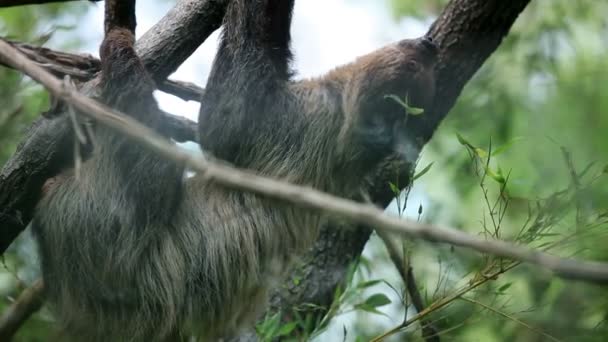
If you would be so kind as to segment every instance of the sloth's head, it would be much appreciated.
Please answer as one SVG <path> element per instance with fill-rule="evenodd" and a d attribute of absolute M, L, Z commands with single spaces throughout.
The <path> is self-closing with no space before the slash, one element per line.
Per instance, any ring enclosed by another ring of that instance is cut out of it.
<path fill-rule="evenodd" d="M 396 152 L 408 159 L 415 159 L 418 153 L 413 148 L 414 144 L 408 140 L 405 129 L 409 115 L 425 115 L 418 112 L 429 109 L 435 94 L 435 66 L 437 61 L 438 49 L 435 43 L 428 37 L 399 41 L 358 59 L 354 65 L 357 69 L 345 90 L 345 112 L 348 120 L 355 121 L 356 125 L 351 125 L 353 139 L 357 139 L 366 147 L 366 151 L 352 151 L 352 159 L 364 168 L 371 168 L 384 157 Z"/>

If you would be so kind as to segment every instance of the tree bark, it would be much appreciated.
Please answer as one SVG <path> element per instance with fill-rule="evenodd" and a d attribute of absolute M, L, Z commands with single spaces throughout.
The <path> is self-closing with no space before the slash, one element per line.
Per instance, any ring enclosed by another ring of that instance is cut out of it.
<path fill-rule="evenodd" d="M 423 115 L 411 117 L 408 131 L 420 147 L 428 142 L 437 128 L 454 104 L 466 84 L 489 56 L 493 53 L 507 34 L 516 19 L 530 0 L 452 0 L 433 24 L 427 34 L 437 42 L 441 50 L 437 70 L 437 91 L 434 106 Z M 305 259 L 314 261 L 306 264 L 297 272 L 303 276 L 299 286 L 293 286 L 275 300 L 274 307 L 288 310 L 296 304 L 307 303 L 328 307 L 333 300 L 332 295 L 335 288 L 344 278 L 349 265 L 359 256 L 372 230 L 368 227 L 355 227 L 346 234 L 344 229 L 323 228 L 321 238 Z M 400 184 L 402 188 L 409 184 L 410 166 L 394 157 L 372 180 L 372 201 L 382 207 L 386 207 L 395 196 L 388 186 L 389 182 Z M 318 295 L 311 296 L 311 292 Z"/>
<path fill-rule="evenodd" d="M 423 146 L 432 136 L 437 127 L 453 105 L 466 83 L 497 47 L 529 0 L 451 0 L 428 33 L 440 46 L 440 61 L 437 68 L 438 86 L 435 105 L 423 115 L 411 118 L 408 131 L 419 146 Z M 66 122 L 41 119 L 33 125 L 14 157 L 5 165 L 0 177 L 0 253 L 4 250 L 27 224 L 32 216 L 43 182 L 63 167 L 69 166 L 71 159 L 66 157 L 66 149 L 71 150 L 70 129 Z M 295 305 L 306 303 L 327 307 L 331 304 L 335 287 L 343 282 L 348 267 L 360 254 L 371 232 L 371 227 L 355 227 L 351 230 L 324 228 L 319 240 L 304 259 L 304 263 L 293 271 L 299 282 L 289 282 L 285 288 L 278 289 L 272 300 L 273 309 L 282 311 L 289 316 L 291 308 Z M 226 0 L 212 1 L 185 0 L 179 2 L 165 17 L 138 41 L 137 48 L 147 68 L 158 82 L 164 81 L 220 24 L 225 8 Z M 386 162 L 387 167 L 381 170 L 370 181 L 373 202 L 384 207 L 394 198 L 392 192 L 387 185 L 399 178 L 398 184 L 407 185 L 412 166 L 394 158 Z M 94 88 L 92 81 L 84 86 Z"/>
<path fill-rule="evenodd" d="M 44 182 L 62 169 L 70 167 L 72 160 L 72 134 L 69 120 L 62 118 L 47 119 L 41 118 L 33 123 L 12 158 L 4 165 L 0 174 L 0 254 L 4 252 L 16 237 L 24 230 L 31 220 Z M 157 82 L 164 82 L 167 76 L 177 69 L 192 52 L 205 41 L 212 32 L 220 26 L 226 6 L 226 0 L 182 0 L 173 9 L 137 41 L 136 45 L 139 55 L 151 74 Z M 168 120 L 172 123 L 168 128 L 174 128 L 186 135 L 190 134 L 189 123 L 182 120 Z M 71 66 L 75 68 L 84 67 L 84 71 L 91 73 L 100 66 L 90 60 L 81 60 Z M 82 84 L 81 91 L 90 96 L 96 95 L 96 78 Z M 55 58 L 66 60 L 65 55 L 55 54 Z"/>

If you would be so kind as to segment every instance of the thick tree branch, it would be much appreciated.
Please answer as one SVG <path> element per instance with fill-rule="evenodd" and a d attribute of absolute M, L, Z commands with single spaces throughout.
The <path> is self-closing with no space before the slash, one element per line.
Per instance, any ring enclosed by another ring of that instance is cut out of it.
<path fill-rule="evenodd" d="M 428 141 L 455 102 L 466 83 L 494 51 L 508 33 L 513 23 L 530 0 L 503 1 L 499 0 L 452 0 L 435 22 L 428 34 L 438 42 L 440 47 L 440 61 L 437 68 L 437 82 L 436 106 L 421 116 L 412 117 L 408 124 L 408 131 L 421 148 Z M 307 256 L 305 260 L 323 260 L 304 265 L 295 272 L 306 277 L 301 277 L 300 287 L 291 285 L 290 291 L 278 290 L 281 306 L 284 312 L 288 313 L 294 305 L 301 303 L 309 303 L 328 308 L 333 300 L 332 293 L 345 277 L 347 268 L 360 254 L 371 231 L 368 227 L 357 225 L 348 233 L 335 232 L 333 227 L 325 227 L 320 240 Z M 412 166 L 395 157 L 386 161 L 386 167 L 381 169 L 376 176 L 371 179 L 372 199 L 377 206 L 386 207 L 394 197 L 388 183 L 398 184 L 403 187 L 409 184 L 409 172 Z M 312 297 L 306 292 L 311 289 L 320 296 Z M 330 272 L 332 277 L 323 277 Z"/>
<path fill-rule="evenodd" d="M 216 30 L 220 27 L 222 22 L 228 0 L 181 0 L 156 24 L 135 43 L 137 52 L 148 71 L 158 83 L 162 82 L 172 73 Z"/>
<path fill-rule="evenodd" d="M 74 54 L 56 51 L 47 48 L 35 46 L 26 43 L 7 41 L 25 55 L 56 76 L 62 78 L 67 75 L 76 80 L 83 82 L 93 79 L 100 70 L 101 65 L 99 59 L 87 54 Z M 170 80 L 157 81 L 160 90 L 178 97 L 186 101 L 194 100 L 199 101 L 202 96 L 203 88 L 189 82 Z M 4 64 L 0 59 L 0 64 Z"/>
<path fill-rule="evenodd" d="M 441 44 L 441 62 L 438 68 L 440 84 L 437 97 L 443 104 L 433 111 L 412 120 L 410 126 L 412 135 L 421 145 L 428 140 L 457 97 L 466 82 L 500 42 L 527 1 L 516 0 L 512 3 L 496 0 L 453 0 L 433 26 L 432 36 Z M 294 304 L 309 303 L 325 306 L 330 305 L 335 286 L 341 282 L 348 266 L 360 253 L 369 235 L 370 230 L 358 224 L 356 229 L 348 231 L 325 228 L 319 241 L 305 260 L 313 260 L 296 271 L 303 276 L 299 286 L 292 286 L 289 291 L 279 291 L 274 298 L 275 308 L 283 308 L 287 313 Z M 209 13 L 224 12 L 226 1 L 210 1 L 184 0 L 138 42 L 139 52 L 152 72 L 159 71 L 155 77 L 158 81 L 175 70 L 199 44 L 191 39 L 206 39 L 205 34 L 218 27 L 221 21 L 220 14 L 205 16 L 206 5 L 212 7 Z M 26 157 L 27 153 L 19 153 L 18 161 L 7 164 L 16 173 L 21 172 L 21 184 L 29 185 L 13 188 L 4 186 L 3 176 L 0 176 L 0 207 L 5 209 L 0 214 L 0 223 L 3 215 L 9 212 L 10 220 L 27 224 L 39 188 L 33 185 L 45 176 L 45 166 L 52 166 L 61 154 L 51 150 L 53 157 L 46 153 L 39 153 L 34 143 L 30 143 L 31 157 Z M 400 184 L 407 185 L 409 165 L 397 160 L 387 162 L 388 168 L 371 179 L 374 203 L 385 206 L 394 197 L 385 184 L 398 178 Z M 476 31 L 476 19 L 485 21 L 485 31 L 480 38 L 481 30 Z M 488 45 L 476 46 L 468 50 L 464 48 L 479 38 Z M 39 127 L 41 134 L 46 134 L 50 140 L 58 140 L 58 135 L 54 136 Z M 468 6 L 477 9 L 474 16 L 462 11 Z M 20 202 L 10 201 L 16 194 L 22 194 Z M 4 240 L 5 231 L 4 224 L 0 225 L 3 229 L 0 238 Z M 189 33 L 197 31 L 204 33 L 200 37 Z M 188 39 L 182 42 L 180 35 L 185 35 Z M 38 139 L 43 148 L 46 140 Z M 6 241 L 13 241 L 9 233 Z M 451 73 L 456 73 L 458 77 L 452 78 Z M 173 49 L 179 50 L 172 56 Z M 69 135 L 69 129 L 62 134 Z"/>
<path fill-rule="evenodd" d="M 53 94 L 79 110 L 85 115 L 131 138 L 136 142 L 144 145 L 166 158 L 189 167 L 208 180 L 231 188 L 255 193 L 303 207 L 310 208 L 337 218 L 344 218 L 351 222 L 366 225 L 404 236 L 465 247 L 479 252 L 512 259 L 537 265 L 548 270 L 561 277 L 599 283 L 608 283 L 608 264 L 597 262 L 579 261 L 557 257 L 543 252 L 495 239 L 485 239 L 459 230 L 421 223 L 387 215 L 380 209 L 373 206 L 344 199 L 306 187 L 296 185 L 264 177 L 223 164 L 207 161 L 203 157 L 194 156 L 170 143 L 162 136 L 131 118 L 88 97 L 71 88 L 48 72 L 30 61 L 7 43 L 0 41 L 0 55 L 15 67 L 43 85 Z"/>
<path fill-rule="evenodd" d="M 137 41 L 136 49 L 148 71 L 157 82 L 162 82 L 172 73 L 217 29 L 221 26 L 222 21 L 228 0 L 180 0 L 166 15 Z M 0 7 L 6 7 L 33 4 L 41 4 L 53 2 L 64 2 L 76 0 L 0 0 Z"/>
<path fill-rule="evenodd" d="M 434 107 L 423 115 L 413 117 L 409 124 L 411 132 L 418 138 L 418 142 L 423 145 L 429 140 L 436 129 L 455 103 L 465 85 L 482 65 L 485 61 L 498 47 L 519 15 L 531 0 L 513 0 L 509 1 L 491 0 L 452 0 L 446 7 L 432 26 L 427 34 L 437 42 L 441 50 L 440 59 L 437 69 L 437 94 Z"/>
<path fill-rule="evenodd" d="M 4 253 L 6 249 L 31 220 L 35 206 L 38 200 L 41 187 L 47 178 L 54 176 L 58 171 L 71 165 L 72 130 L 68 122 L 61 118 L 50 120 L 41 118 L 31 126 L 15 154 L 3 167 L 0 179 L 0 253 Z M 139 54 L 145 64 L 151 66 L 150 72 L 158 83 L 162 83 L 168 74 L 174 71 L 221 23 L 221 16 L 225 10 L 225 1 L 211 0 L 182 0 L 157 24 L 137 42 Z M 194 124 L 183 120 L 170 120 L 167 129 L 173 129 L 183 137 L 195 137 L 197 129 Z M 81 91 L 90 96 L 95 96 L 97 92 L 96 78 L 82 84 Z M 98 64 L 80 60 L 79 68 L 92 72 L 91 67 L 99 68 Z M 65 59 L 65 54 L 57 53 L 58 60 Z"/>

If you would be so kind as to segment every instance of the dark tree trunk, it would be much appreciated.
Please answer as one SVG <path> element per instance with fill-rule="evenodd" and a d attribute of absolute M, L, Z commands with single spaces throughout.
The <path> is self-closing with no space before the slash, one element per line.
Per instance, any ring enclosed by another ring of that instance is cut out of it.
<path fill-rule="evenodd" d="M 438 68 L 438 86 L 435 106 L 423 115 L 414 117 L 409 123 L 409 132 L 420 146 L 425 145 L 457 99 L 465 84 L 499 45 L 522 10 L 530 0 L 452 0 L 432 26 L 428 34 L 439 44 L 441 52 Z M 0 253 L 4 251 L 30 221 L 44 181 L 72 163 L 71 156 L 72 145 L 69 123 L 65 120 L 49 120 L 42 118 L 32 125 L 17 152 L 0 173 Z M 276 292 L 272 300 L 273 309 L 289 314 L 294 305 L 306 303 L 327 307 L 332 303 L 335 286 L 343 282 L 348 267 L 360 254 L 371 233 L 371 227 L 354 227 L 350 229 L 339 229 L 335 227 L 325 227 L 319 240 L 304 259 L 305 263 L 293 271 L 300 282 L 289 282 L 287 287 Z M 180 2 L 165 17 L 138 41 L 137 48 L 146 66 L 158 83 L 162 82 L 220 25 L 227 0 L 185 0 Z M 394 182 L 399 169 L 399 184 L 407 186 L 409 173 L 404 171 L 411 167 L 397 160 L 387 160 L 386 167 L 371 181 L 373 201 L 384 208 L 394 196 L 387 185 L 389 181 Z M 94 81 L 89 81 L 84 86 L 91 94 L 95 88 Z"/>

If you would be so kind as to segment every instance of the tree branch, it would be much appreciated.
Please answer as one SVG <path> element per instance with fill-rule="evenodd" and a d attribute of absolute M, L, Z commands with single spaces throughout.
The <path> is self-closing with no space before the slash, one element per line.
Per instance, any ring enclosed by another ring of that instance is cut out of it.
<path fill-rule="evenodd" d="M 39 198 L 40 190 L 46 179 L 53 176 L 62 169 L 71 166 L 72 129 L 65 119 L 59 118 L 52 120 L 41 118 L 30 127 L 14 155 L 3 167 L 0 177 L 0 253 L 4 253 L 6 249 L 31 220 L 35 206 Z M 160 21 L 136 43 L 141 58 L 145 64 L 151 66 L 150 72 L 158 83 L 162 83 L 168 74 L 174 71 L 208 36 L 215 28 L 219 27 L 226 3 L 222 0 L 182 0 Z M 175 129 L 175 133 L 185 138 L 196 137 L 197 128 L 195 124 L 184 120 L 175 120 L 169 119 L 170 125 L 162 125 L 168 129 Z M 97 95 L 97 82 L 94 78 L 81 85 L 81 91 L 90 96 Z M 96 66 L 85 61 L 80 65 L 90 72 L 89 67 Z M 60 60 L 65 59 L 65 54 L 56 53 Z"/>
<path fill-rule="evenodd" d="M 433 111 L 410 120 L 410 129 L 413 137 L 422 145 L 428 140 L 457 97 L 466 82 L 500 42 L 527 1 L 516 0 L 510 8 L 510 3 L 498 0 L 452 0 L 434 25 L 432 35 L 440 42 L 442 58 L 438 70 L 439 87 L 437 97 L 443 104 Z M 343 281 L 347 266 L 360 254 L 371 230 L 363 225 L 356 225 L 352 230 L 336 230 L 332 227 L 324 227 L 319 240 L 306 257 L 310 262 L 297 269 L 295 273 L 302 275 L 300 285 L 290 285 L 288 290 L 278 289 L 273 298 L 273 308 L 288 311 L 294 304 L 309 303 L 327 307 L 333 299 L 334 288 Z M 216 13 L 225 11 L 225 1 L 182 0 L 166 17 L 137 42 L 140 54 L 152 72 L 158 69 L 157 82 L 163 80 L 160 76 L 170 74 L 199 44 L 193 40 L 206 38 L 205 34 L 220 26 L 221 16 Z M 39 147 L 32 141 L 21 143 L 28 146 L 29 150 L 22 150 L 5 167 L 0 179 L 0 224 L 3 230 L 0 236 L 6 245 L 16 236 L 11 229 L 5 230 L 6 222 L 14 221 L 23 225 L 27 224 L 41 184 L 52 169 L 61 155 L 51 148 L 44 150 L 49 142 L 54 144 L 62 134 L 69 135 L 69 129 L 60 134 L 52 135 L 53 129 L 49 124 L 50 120 L 43 120 L 42 124 L 35 125 L 30 132 L 37 130 L 48 139 L 38 139 Z M 411 166 L 395 158 L 386 162 L 387 167 L 370 180 L 373 202 L 385 207 L 394 197 L 386 185 L 391 181 L 403 185 L 408 184 L 408 171 Z M 486 22 L 482 38 L 487 45 L 464 49 L 467 45 L 479 38 L 481 30 L 476 33 L 476 22 L 480 18 Z M 461 15 L 463 6 L 471 6 L 478 9 L 474 16 L 467 13 Z M 207 6 L 211 7 L 208 18 L 204 10 Z M 203 34 L 199 37 L 191 33 L 197 30 Z M 173 57 L 171 52 L 174 47 L 178 52 Z M 180 35 L 185 35 L 188 40 L 182 41 Z M 8 183 L 5 171 L 10 171 Z M 36 134 L 28 134 L 28 140 Z M 45 152 L 40 153 L 40 145 Z M 157 48 L 155 42 L 160 42 Z"/>
<path fill-rule="evenodd" d="M 437 69 L 436 106 L 423 115 L 411 117 L 406 128 L 414 141 L 421 147 L 427 142 L 455 102 L 466 83 L 499 45 L 505 35 L 507 35 L 513 23 L 530 0 L 503 1 L 499 0 L 452 0 L 444 9 L 427 34 L 431 36 L 440 44 L 440 54 Z M 302 274 L 300 286 L 290 285 L 290 291 L 276 290 L 284 312 L 288 313 L 295 304 L 308 303 L 327 308 L 332 304 L 335 287 L 341 284 L 346 275 L 347 267 L 360 255 L 372 229 L 368 227 L 356 225 L 347 233 L 335 232 L 334 227 L 324 227 L 317 245 L 308 253 L 306 260 L 323 260 L 308 264 L 293 272 L 298 275 Z M 385 160 L 385 165 L 370 181 L 371 199 L 377 206 L 386 207 L 395 197 L 389 186 L 389 182 L 400 185 L 401 189 L 410 183 L 409 174 L 413 166 L 395 156 Z M 307 292 L 311 290 L 319 296 L 309 296 Z M 328 273 L 332 276 L 322 277 Z"/>
<path fill-rule="evenodd" d="M 390 235 L 382 231 L 378 231 L 378 235 L 382 240 L 387 249 L 390 258 L 400 275 L 406 287 L 416 311 L 421 312 L 425 309 L 425 305 L 421 295 L 418 289 L 416 281 L 413 273 L 413 269 L 410 263 L 406 261 L 407 256 L 403 255 L 393 239 Z M 420 323 L 422 330 L 422 337 L 427 342 L 438 342 L 440 341 L 438 329 L 430 321 L 426 319 L 421 319 Z"/>
<path fill-rule="evenodd" d="M 158 83 L 162 82 L 182 64 L 214 31 L 220 27 L 222 22 L 228 0 L 181 0 L 156 24 L 141 37 L 136 43 L 137 52 L 148 71 Z"/>
<path fill-rule="evenodd" d="M 25 57 L 7 43 L 0 41 L 0 55 L 12 65 L 43 85 L 53 94 L 81 111 L 85 115 L 131 138 L 136 142 L 144 145 L 166 158 L 180 164 L 186 165 L 206 179 L 234 189 L 252 192 L 299 206 L 316 210 L 334 217 L 343 218 L 355 223 L 366 225 L 411 238 L 417 238 L 464 247 L 480 252 L 534 264 L 551 271 L 561 277 L 599 283 L 608 283 L 608 264 L 597 262 L 588 262 L 556 257 L 543 252 L 495 239 L 484 239 L 458 230 L 402 219 L 384 214 L 382 210 L 372 206 L 336 197 L 307 187 L 295 185 L 261 176 L 218 163 L 207 161 L 203 157 L 194 156 L 170 143 L 160 135 L 137 121 L 90 98 L 73 89 Z"/>
<path fill-rule="evenodd" d="M 101 65 L 99 59 L 87 54 L 74 54 L 56 51 L 43 47 L 34 46 L 26 43 L 10 41 L 5 41 L 17 49 L 26 56 L 40 65 L 57 77 L 62 78 L 67 75 L 76 80 L 84 82 L 93 79 L 100 70 Z M 194 100 L 199 101 L 202 96 L 204 89 L 192 83 L 172 80 L 157 81 L 160 90 L 178 97 L 186 101 Z M 7 65 L 0 60 L 0 64 L 7 66 Z"/>
<path fill-rule="evenodd" d="M 520 14 L 531 0 L 514 0 L 510 1 L 490 0 L 451 0 L 436 20 L 432 25 L 428 33 L 440 47 L 441 52 L 437 69 L 437 92 L 435 105 L 423 115 L 413 117 L 408 123 L 409 129 L 418 139 L 419 145 L 424 145 L 432 136 L 437 127 L 453 106 L 465 85 L 477 71 L 488 57 L 496 50 Z"/>
<path fill-rule="evenodd" d="M 136 42 L 136 50 L 147 70 L 158 83 L 162 83 L 172 73 L 217 29 L 221 26 L 228 0 L 181 0 L 157 23 Z M 39 4 L 51 2 L 62 2 L 71 0 L 1 0 L 0 7 L 4 7 L 31 4 Z"/>
<path fill-rule="evenodd" d="M 33 314 L 40 309 L 43 303 L 44 288 L 42 280 L 40 278 L 31 286 L 25 289 L 15 301 L 4 311 L 0 317 L 0 341 L 11 341 L 14 335 L 18 330 L 29 318 Z"/>

